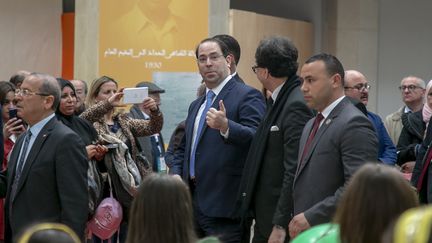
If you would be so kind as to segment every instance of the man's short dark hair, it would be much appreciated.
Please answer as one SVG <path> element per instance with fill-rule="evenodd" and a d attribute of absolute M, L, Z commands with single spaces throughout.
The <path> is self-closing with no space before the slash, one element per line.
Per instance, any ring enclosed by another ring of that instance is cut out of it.
<path fill-rule="evenodd" d="M 17 73 L 11 76 L 9 82 L 13 83 L 15 86 L 19 86 L 23 82 L 27 75 L 25 75 L 21 72 L 17 72 Z"/>
<path fill-rule="evenodd" d="M 345 72 L 343 66 L 339 60 L 334 56 L 330 54 L 325 53 L 321 53 L 315 55 L 311 57 L 305 62 L 306 64 L 311 63 L 317 61 L 323 61 L 325 65 L 326 69 L 327 72 L 329 76 L 333 76 L 335 74 L 339 74 L 341 77 L 342 86 L 344 86 L 344 82 Z"/>
<path fill-rule="evenodd" d="M 284 37 L 271 37 L 261 41 L 256 51 L 255 56 L 256 64 L 258 67 L 267 68 L 270 74 L 274 77 L 280 78 L 283 77 L 290 77 L 296 73 L 298 68 L 298 53 L 297 49 L 293 43 L 288 39 Z"/>
<path fill-rule="evenodd" d="M 230 54 L 227 45 L 225 43 L 217 39 L 213 38 L 207 38 L 203 40 L 197 45 L 197 46 L 195 50 L 196 58 L 198 58 L 198 50 L 201 44 L 205 43 L 206 42 L 213 42 L 217 43 L 221 50 L 224 57 L 228 56 Z"/>
<path fill-rule="evenodd" d="M 239 44 L 237 40 L 233 37 L 229 35 L 224 34 L 218 35 L 217 35 L 212 38 L 217 39 L 225 43 L 228 48 L 230 54 L 231 54 L 234 56 L 235 64 L 238 65 L 240 59 L 241 53 L 241 49 Z"/>

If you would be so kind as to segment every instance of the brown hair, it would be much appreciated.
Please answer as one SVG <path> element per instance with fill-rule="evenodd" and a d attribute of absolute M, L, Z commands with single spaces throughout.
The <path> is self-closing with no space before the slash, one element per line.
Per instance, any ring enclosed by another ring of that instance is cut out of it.
<path fill-rule="evenodd" d="M 395 169 L 385 165 L 368 163 L 362 167 L 354 174 L 345 191 L 336 212 L 335 220 L 340 226 L 340 236 L 341 242 L 357 243 L 372 242 L 380 242 L 382 235 L 391 222 L 406 210 L 418 206 L 418 200 L 415 192 L 406 179 L 404 179 L 400 172 Z"/>
<path fill-rule="evenodd" d="M 113 79 L 107 76 L 103 76 L 99 78 L 94 80 L 91 85 L 89 90 L 89 94 L 87 96 L 86 101 L 85 103 L 86 107 L 90 107 L 95 104 L 96 104 L 96 100 L 95 100 L 100 90 L 100 87 L 104 84 L 110 82 L 114 82 L 118 88 L 118 82 Z"/>
<path fill-rule="evenodd" d="M 196 241 L 196 236 L 194 231 L 192 203 L 189 191 L 186 185 L 181 181 L 169 175 L 157 174 L 152 174 L 144 179 L 132 204 L 130 213 L 127 243 L 139 243 L 143 242 L 162 243 L 168 242 L 185 243 L 190 243 Z"/>
<path fill-rule="evenodd" d="M 2 106 L 3 104 L 4 106 L 6 97 L 9 92 L 15 92 L 15 88 L 16 89 L 14 84 L 10 82 L 6 81 L 0 81 L 0 102 Z"/>

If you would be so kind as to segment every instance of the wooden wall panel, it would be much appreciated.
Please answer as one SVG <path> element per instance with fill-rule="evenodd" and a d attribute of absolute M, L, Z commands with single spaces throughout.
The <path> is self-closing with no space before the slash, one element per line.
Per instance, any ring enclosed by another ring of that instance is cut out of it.
<path fill-rule="evenodd" d="M 238 66 L 238 72 L 245 82 L 254 87 L 261 90 L 262 86 L 255 74 L 251 71 L 251 66 L 255 65 L 255 51 L 261 39 L 275 35 L 284 36 L 290 38 L 296 46 L 299 52 L 299 68 L 303 64 L 305 60 L 313 54 L 313 25 L 307 22 L 287 19 L 259 14 L 252 12 L 237 10 L 230 10 L 230 14 L 229 33 L 238 40 L 242 49 L 241 54 L 240 62 Z"/>

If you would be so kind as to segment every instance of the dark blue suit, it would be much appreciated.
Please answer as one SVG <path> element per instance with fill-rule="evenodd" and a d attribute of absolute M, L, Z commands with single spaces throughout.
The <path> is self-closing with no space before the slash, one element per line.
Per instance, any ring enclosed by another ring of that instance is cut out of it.
<path fill-rule="evenodd" d="M 213 102 L 212 107 L 219 110 L 219 101 L 223 100 L 226 110 L 226 115 L 228 119 L 229 131 L 229 135 L 227 139 L 220 135 L 220 131 L 215 129 L 210 128 L 205 124 L 201 134 L 196 136 L 199 141 L 196 149 L 195 172 L 195 181 L 192 192 L 195 203 L 206 217 L 221 218 L 231 218 L 233 215 L 240 181 L 250 143 L 261 120 L 265 112 L 265 104 L 264 99 L 261 93 L 255 89 L 243 84 L 236 82 L 233 77 L 222 89 Z M 186 122 L 185 134 L 179 147 L 174 156 L 173 166 L 169 169 L 171 174 L 178 174 L 189 184 L 189 164 L 193 134 L 194 122 L 200 107 L 205 102 L 205 95 L 196 100 L 190 105 Z"/>

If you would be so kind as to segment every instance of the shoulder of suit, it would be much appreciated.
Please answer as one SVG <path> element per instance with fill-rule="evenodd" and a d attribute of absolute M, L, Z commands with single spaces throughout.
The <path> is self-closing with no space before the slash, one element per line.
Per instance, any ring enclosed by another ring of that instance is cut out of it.
<path fill-rule="evenodd" d="M 62 123 L 63 122 L 58 121 L 53 127 L 53 131 L 55 131 L 57 133 L 61 134 L 65 134 L 74 133 L 75 135 L 75 132 L 67 126 Z"/>

